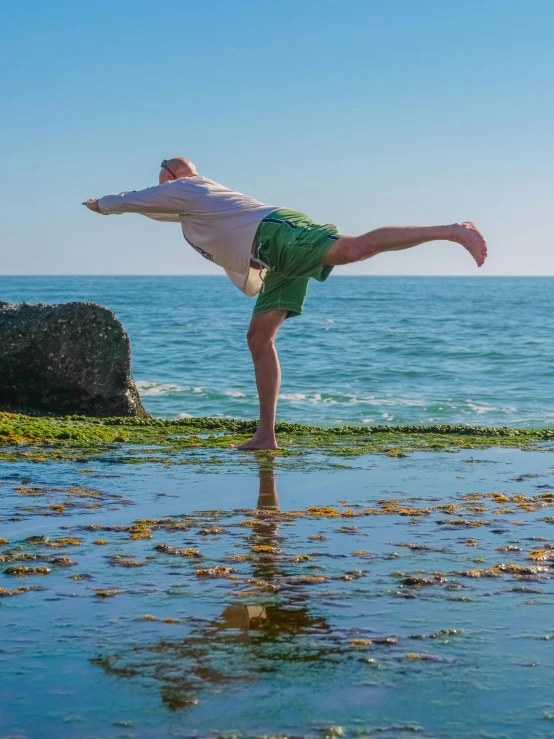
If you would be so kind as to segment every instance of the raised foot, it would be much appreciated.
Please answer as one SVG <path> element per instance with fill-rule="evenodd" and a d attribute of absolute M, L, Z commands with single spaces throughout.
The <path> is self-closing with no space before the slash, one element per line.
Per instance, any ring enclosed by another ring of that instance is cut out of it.
<path fill-rule="evenodd" d="M 473 222 L 463 222 L 458 224 L 454 224 L 452 240 L 462 245 L 473 257 L 478 267 L 483 265 L 487 256 L 487 243 L 485 239 Z"/>
<path fill-rule="evenodd" d="M 275 437 L 259 437 L 255 435 L 252 439 L 237 447 L 233 447 L 239 450 L 274 450 L 278 448 L 278 446 Z"/>

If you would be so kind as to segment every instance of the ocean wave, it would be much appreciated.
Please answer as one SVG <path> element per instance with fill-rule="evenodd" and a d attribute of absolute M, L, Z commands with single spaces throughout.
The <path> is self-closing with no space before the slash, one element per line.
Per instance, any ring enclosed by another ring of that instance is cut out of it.
<path fill-rule="evenodd" d="M 298 414 L 302 414 L 302 421 L 340 422 L 328 415 L 333 407 L 332 417 L 345 414 L 345 422 L 366 424 L 419 422 L 424 423 L 437 423 L 455 419 L 466 422 L 486 416 L 489 422 L 502 423 L 502 418 L 509 418 L 512 424 L 521 411 L 516 406 L 476 399 L 460 397 L 432 398 L 423 393 L 418 397 L 403 397 L 388 393 L 382 395 L 347 392 L 326 393 L 322 392 L 284 392 L 279 395 L 280 413 L 298 420 Z M 157 413 L 169 403 L 175 417 L 185 417 L 209 415 L 231 417 L 254 417 L 257 409 L 257 396 L 253 393 L 247 394 L 235 388 L 230 389 L 182 385 L 141 380 L 136 383 L 140 394 L 145 400 L 158 405 L 152 407 L 152 412 Z M 188 408 L 191 413 L 180 413 L 179 406 Z M 545 417 L 543 422 L 549 423 L 550 418 Z"/>
<path fill-rule="evenodd" d="M 137 381 L 136 386 L 141 396 L 169 396 L 177 393 L 182 394 L 187 393 L 204 394 L 204 388 L 200 387 L 196 387 L 180 386 L 175 384 L 165 383 L 158 383 L 144 380 L 142 381 Z"/>
<path fill-rule="evenodd" d="M 379 407 L 387 406 L 388 407 L 423 407 L 427 404 L 423 400 L 419 400 L 402 398 L 376 398 L 372 396 L 368 398 L 362 398 L 351 401 L 360 404 L 369 405 Z"/>
<path fill-rule="evenodd" d="M 359 397 L 352 393 L 330 394 L 317 393 L 313 395 L 309 395 L 305 393 L 283 393 L 279 395 L 279 400 L 297 403 L 304 401 L 313 404 L 319 404 L 332 405 L 336 404 L 361 405 L 366 405 L 378 407 L 423 407 L 427 404 L 422 400 L 405 398 L 397 398 L 390 396 L 383 398 L 378 398 L 372 395 Z"/>
<path fill-rule="evenodd" d="M 516 408 L 511 406 L 505 407 L 500 407 L 481 404 L 476 403 L 469 399 L 465 401 L 470 410 L 478 414 L 482 414 L 490 412 L 494 412 L 499 411 L 503 413 L 510 414 L 518 411 Z"/>
<path fill-rule="evenodd" d="M 176 385 L 165 383 L 159 383 L 147 381 L 137 381 L 136 386 L 141 396 L 151 396 L 168 395 L 177 392 L 181 392 L 191 389 Z"/>

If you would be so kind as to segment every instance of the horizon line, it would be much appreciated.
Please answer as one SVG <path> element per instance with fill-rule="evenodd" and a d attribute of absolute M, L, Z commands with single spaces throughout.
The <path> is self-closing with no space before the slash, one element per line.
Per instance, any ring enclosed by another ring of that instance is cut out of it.
<path fill-rule="evenodd" d="M 365 274 L 357 275 L 340 273 L 333 276 L 338 278 L 429 278 L 484 279 L 488 278 L 545 279 L 554 278 L 554 274 L 541 275 L 531 274 L 480 274 L 476 275 L 444 274 Z M 49 277 L 55 278 L 62 277 L 95 277 L 152 278 L 161 277 L 165 278 L 184 277 L 197 277 L 226 278 L 225 274 L 215 274 L 201 273 L 195 274 L 179 273 L 165 274 L 159 273 L 152 274 L 140 273 L 135 274 L 105 273 L 100 274 L 92 273 L 70 273 L 60 274 L 56 273 L 22 274 L 0 274 L 0 279 L 4 278 Z"/>

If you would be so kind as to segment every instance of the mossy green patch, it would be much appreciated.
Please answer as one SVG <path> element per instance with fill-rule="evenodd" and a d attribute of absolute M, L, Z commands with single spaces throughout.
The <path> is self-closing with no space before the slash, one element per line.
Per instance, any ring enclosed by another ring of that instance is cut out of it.
<path fill-rule="evenodd" d="M 37 462 L 55 460 L 85 462 L 107 453 L 117 462 L 137 463 L 222 464 L 217 454 L 201 460 L 195 454 L 201 450 L 228 450 L 249 438 L 255 430 L 257 422 L 214 418 L 190 418 L 171 420 L 158 419 L 108 418 L 101 419 L 72 416 L 62 418 L 34 417 L 0 412 L 0 460 L 9 461 L 27 460 Z M 341 426 L 328 429 L 281 422 L 276 428 L 280 449 L 266 454 L 273 456 L 298 456 L 317 450 L 327 455 L 353 458 L 368 453 L 378 453 L 399 458 L 412 451 L 447 451 L 494 446 L 534 448 L 554 439 L 554 428 L 530 429 L 477 427 L 448 425 L 372 426 Z"/>

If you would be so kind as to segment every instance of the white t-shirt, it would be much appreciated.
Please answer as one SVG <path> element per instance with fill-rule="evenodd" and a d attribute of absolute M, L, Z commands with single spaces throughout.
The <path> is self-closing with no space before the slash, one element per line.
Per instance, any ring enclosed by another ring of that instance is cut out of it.
<path fill-rule="evenodd" d="M 180 222 L 184 237 L 190 245 L 207 259 L 222 267 L 236 286 L 248 296 L 256 295 L 263 285 L 258 269 L 252 268 L 250 262 L 254 237 L 258 226 L 262 219 L 279 208 L 279 206 L 269 206 L 238 192 L 230 190 L 214 181 L 204 177 L 196 176 L 182 178 L 142 190 L 104 196 L 97 203 L 104 214 L 138 213 L 160 221 Z"/>

